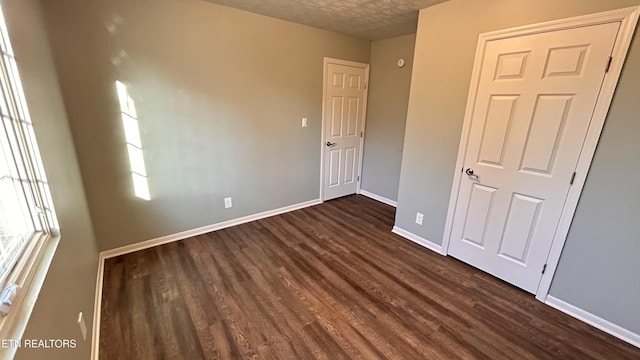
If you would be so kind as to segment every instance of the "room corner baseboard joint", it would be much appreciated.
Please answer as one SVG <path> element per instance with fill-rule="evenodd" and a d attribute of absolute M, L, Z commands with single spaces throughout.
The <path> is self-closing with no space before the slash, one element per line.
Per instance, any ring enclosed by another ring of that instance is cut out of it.
<path fill-rule="evenodd" d="M 383 203 L 394 207 L 397 207 L 397 202 L 393 200 L 384 197 L 368 191 L 361 189 L 359 193 L 362 195 L 372 199 Z"/>

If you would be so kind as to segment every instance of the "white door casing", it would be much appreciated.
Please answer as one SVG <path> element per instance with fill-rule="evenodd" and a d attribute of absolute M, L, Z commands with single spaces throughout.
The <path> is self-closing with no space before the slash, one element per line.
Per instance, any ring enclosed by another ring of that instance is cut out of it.
<path fill-rule="evenodd" d="M 443 243 L 444 251 L 537 295 L 544 302 L 590 164 L 638 17 L 638 7 L 481 35 L 478 48 Z M 471 167 L 478 180 L 462 171 Z M 578 171 L 573 186 L 569 184 L 574 171 Z M 544 279 L 541 272 L 545 263 L 549 265 Z M 605 70 L 610 62 L 610 71 L 605 75 Z"/>
<path fill-rule="evenodd" d="M 359 192 L 365 116 L 367 88 L 369 65 L 333 59 L 325 58 L 324 82 L 323 117 L 321 188 L 321 197 L 323 201 Z"/>

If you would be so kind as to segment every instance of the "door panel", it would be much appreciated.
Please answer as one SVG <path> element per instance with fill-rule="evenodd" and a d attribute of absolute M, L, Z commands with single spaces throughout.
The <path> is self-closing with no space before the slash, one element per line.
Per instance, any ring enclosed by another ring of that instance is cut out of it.
<path fill-rule="evenodd" d="M 325 77 L 326 98 L 325 103 L 325 114 L 329 114 L 330 118 L 325 120 L 324 136 L 325 140 L 325 160 L 323 172 L 323 200 L 326 200 L 355 193 L 357 189 L 359 165 L 362 143 L 361 132 L 363 131 L 364 115 L 366 71 L 364 67 L 349 66 L 329 63 Z"/>
<path fill-rule="evenodd" d="M 535 292 L 540 281 L 542 267 L 546 261 L 568 192 L 572 175 L 577 163 L 605 74 L 605 70 L 619 29 L 619 22 L 489 41 L 482 60 L 482 67 L 463 168 L 473 168 L 473 176 L 463 176 L 456 205 L 449 253 L 454 256 L 530 292 Z"/>
<path fill-rule="evenodd" d="M 589 45 L 579 45 L 575 46 L 567 46 L 550 49 L 548 53 L 545 66 L 544 77 L 559 76 L 577 76 L 581 75 L 587 50 L 589 49 Z"/>
<path fill-rule="evenodd" d="M 349 97 L 348 100 L 347 123 L 346 130 L 346 135 L 352 137 L 357 135 L 359 122 L 360 98 L 356 97 Z"/>
<path fill-rule="evenodd" d="M 530 124 L 525 145 L 522 162 L 520 168 L 523 171 L 527 171 L 540 174 L 551 175 L 553 168 L 559 145 L 563 137 L 564 129 L 574 95 L 539 95 L 535 105 L 533 119 Z"/>
<path fill-rule="evenodd" d="M 350 184 L 356 182 L 356 171 L 355 167 L 356 161 L 355 157 L 357 153 L 356 148 L 352 147 L 344 149 L 345 156 L 344 167 L 344 173 L 343 184 Z"/>
<path fill-rule="evenodd" d="M 494 80 L 503 80 L 522 79 L 527 60 L 531 52 L 529 51 L 525 51 L 521 52 L 499 54 Z"/>
<path fill-rule="evenodd" d="M 505 228 L 502 237 L 499 249 L 498 254 L 525 265 L 529 252 L 529 248 L 538 218 L 539 213 L 544 200 L 520 194 L 513 193 L 511 202 L 505 224 Z"/>
<path fill-rule="evenodd" d="M 488 165 L 493 165 L 502 168 L 504 155 L 505 146 L 518 97 L 516 96 L 492 96 L 489 101 L 489 107 L 483 131 L 478 161 Z"/>
<path fill-rule="evenodd" d="M 330 133 L 331 137 L 339 137 L 342 135 L 342 131 L 343 125 L 342 127 L 343 115 L 343 103 L 344 99 L 340 96 L 332 96 L 331 115 L 331 128 Z"/>
<path fill-rule="evenodd" d="M 474 184 L 469 202 L 463 234 L 463 240 L 484 250 L 487 224 L 493 204 L 494 196 L 497 189 L 484 186 L 478 184 Z"/>
<path fill-rule="evenodd" d="M 338 149 L 331 149 L 329 152 L 328 166 L 329 174 L 329 186 L 336 186 L 340 184 L 340 169 L 341 151 Z"/>

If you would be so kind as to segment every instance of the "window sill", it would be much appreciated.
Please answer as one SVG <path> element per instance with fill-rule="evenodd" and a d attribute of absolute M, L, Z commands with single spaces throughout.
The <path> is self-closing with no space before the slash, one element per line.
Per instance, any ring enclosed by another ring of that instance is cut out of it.
<path fill-rule="evenodd" d="M 0 359 L 12 359 L 16 351 L 21 344 L 23 335 L 55 253 L 60 240 L 60 235 L 46 234 L 39 237 L 35 246 L 29 257 L 25 260 L 18 274 L 12 282 L 18 285 L 20 289 L 8 315 L 4 318 L 0 318 Z"/>

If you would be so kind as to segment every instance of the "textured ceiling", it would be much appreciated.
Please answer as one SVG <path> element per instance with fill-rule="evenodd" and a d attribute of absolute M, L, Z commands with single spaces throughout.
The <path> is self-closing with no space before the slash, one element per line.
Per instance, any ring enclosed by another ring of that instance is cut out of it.
<path fill-rule="evenodd" d="M 363 38 L 374 40 L 382 39 L 416 32 L 418 10 L 447 0 L 293 0 L 205 0 L 212 2 L 264 15 Z"/>

